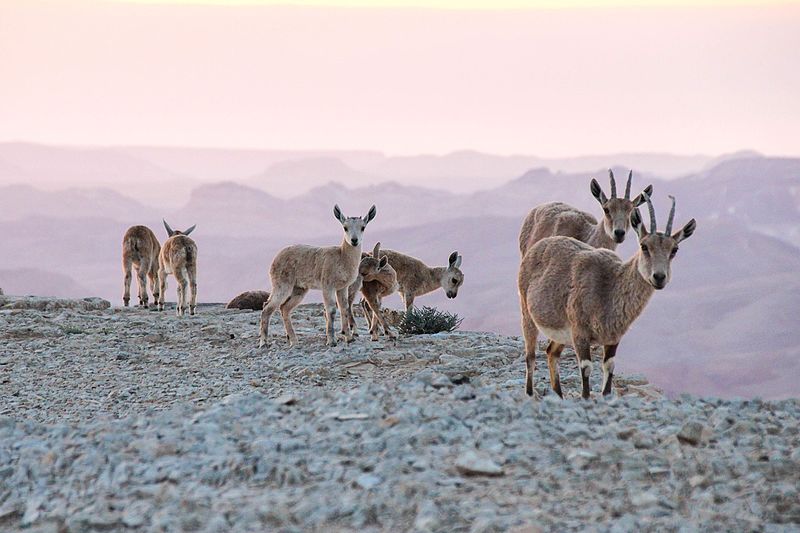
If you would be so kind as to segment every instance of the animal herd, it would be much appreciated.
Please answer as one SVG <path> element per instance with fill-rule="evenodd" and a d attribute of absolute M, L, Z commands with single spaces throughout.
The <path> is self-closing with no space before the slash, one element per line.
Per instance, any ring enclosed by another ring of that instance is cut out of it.
<path fill-rule="evenodd" d="M 610 395 L 614 370 L 614 360 L 620 340 L 645 307 L 655 290 L 663 289 L 671 279 L 671 264 L 681 242 L 692 235 L 697 225 L 693 218 L 673 234 L 675 199 L 671 196 L 672 204 L 663 233 L 658 231 L 652 200 L 652 184 L 631 199 L 632 171 L 628 174 L 624 197 L 618 197 L 614 173 L 609 169 L 610 198 L 594 178 L 590 183 L 590 191 L 604 210 L 600 219 L 559 201 L 533 207 L 525 219 L 519 235 L 520 262 L 518 283 L 526 366 L 525 393 L 534 396 L 533 378 L 539 332 L 549 341 L 545 350 L 553 392 L 563 397 L 558 366 L 564 347 L 573 346 L 582 378 L 581 398 L 590 397 L 591 346 L 603 346 L 601 394 Z M 416 298 L 442 288 L 449 298 L 455 298 L 464 281 L 459 252 L 450 253 L 447 266 L 431 267 L 411 256 L 375 245 L 371 252 L 362 252 L 365 230 L 378 213 L 374 204 L 365 216 L 346 217 L 337 204 L 332 212 L 344 231 L 340 246 L 319 247 L 293 244 L 278 252 L 269 269 L 272 291 L 262 310 L 259 328 L 259 348 L 268 345 L 270 317 L 279 309 L 290 347 L 298 343 L 290 315 L 311 289 L 322 291 L 327 346 L 336 346 L 335 319 L 339 310 L 342 338 L 349 343 L 357 336 L 353 305 L 359 291 L 372 340 L 377 340 L 381 332 L 394 341 L 397 337 L 385 320 L 381 307 L 382 299 L 398 291 L 408 312 Z M 163 222 L 169 238 L 161 246 L 152 230 L 142 225 L 130 227 L 123 238 L 124 305 L 129 307 L 132 270 L 137 272 L 139 305 L 146 308 L 149 304 L 147 281 L 158 309 L 163 311 L 167 276 L 172 273 L 177 283 L 177 316 L 196 313 L 197 281 L 197 245 L 189 236 L 196 226 L 179 232 Z M 625 262 L 614 251 L 632 228 L 640 242 L 637 252 Z M 638 207 L 647 204 L 651 224 L 646 229 Z"/>

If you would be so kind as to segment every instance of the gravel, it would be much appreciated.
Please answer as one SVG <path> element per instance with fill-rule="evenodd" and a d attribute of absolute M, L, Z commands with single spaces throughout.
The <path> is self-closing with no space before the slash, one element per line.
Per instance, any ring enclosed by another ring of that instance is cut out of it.
<path fill-rule="evenodd" d="M 257 350 L 257 313 L 205 306 L 191 319 L 139 309 L 88 310 L 52 307 L 0 310 L 0 531 L 302 531 L 306 530 L 431 531 L 663 530 L 667 531 L 796 530 L 800 522 L 800 402 L 662 397 L 642 376 L 622 376 L 613 397 L 578 401 L 579 380 L 573 357 L 562 357 L 562 380 L 567 400 L 547 393 L 545 358 L 539 360 L 536 386 L 544 398 L 532 401 L 524 395 L 521 339 L 471 331 L 402 338 L 396 343 L 370 341 L 360 320 L 362 336 L 352 345 L 326 349 L 319 305 L 300 306 L 294 315 L 301 346 L 289 351 L 278 338 L 271 349 Z M 592 376 L 595 391 L 601 379 Z"/>

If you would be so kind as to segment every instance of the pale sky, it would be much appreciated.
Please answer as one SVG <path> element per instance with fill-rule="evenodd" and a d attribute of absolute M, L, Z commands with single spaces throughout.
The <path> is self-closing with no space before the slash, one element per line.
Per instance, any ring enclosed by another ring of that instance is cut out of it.
<path fill-rule="evenodd" d="M 777 155 L 800 155 L 800 6 L 796 3 L 708 0 L 702 2 L 655 0 L 485 0 L 447 1 L 359 0 L 283 2 L 200 0 L 189 1 L 1 0 L 0 5 L 0 141 L 21 140 L 65 144 L 132 144 L 307 149 L 378 149 L 391 154 L 438 153 L 461 149 L 554 156 L 634 151 L 717 154 L 747 148 Z M 275 4 L 315 4 L 308 7 L 279 6 Z"/>

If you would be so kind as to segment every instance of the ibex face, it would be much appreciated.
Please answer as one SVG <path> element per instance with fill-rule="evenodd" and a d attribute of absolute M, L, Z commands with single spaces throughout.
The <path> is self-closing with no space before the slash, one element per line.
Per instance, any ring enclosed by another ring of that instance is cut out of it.
<path fill-rule="evenodd" d="M 675 199 L 671 195 L 672 205 L 666 229 L 664 233 L 657 232 L 655 214 L 649 196 L 644 193 L 650 213 L 651 222 L 650 233 L 645 229 L 638 209 L 634 210 L 631 216 L 631 222 L 632 226 L 639 236 L 640 248 L 638 263 L 638 270 L 641 276 L 657 290 L 663 289 L 671 279 L 671 262 L 678 251 L 678 244 L 692 235 L 696 227 L 696 222 L 693 218 L 680 230 L 670 235 L 675 211 Z"/>
<path fill-rule="evenodd" d="M 386 255 L 380 256 L 380 242 L 377 242 L 373 250 L 372 254 L 362 258 L 362 259 L 359 265 L 359 274 L 366 279 L 376 276 L 381 270 L 387 266 L 388 262 L 388 258 Z"/>
<path fill-rule="evenodd" d="M 632 176 L 632 171 L 629 172 L 624 198 L 617 198 L 616 185 L 613 173 L 610 169 L 609 174 L 611 186 L 611 198 L 607 198 L 599 184 L 595 179 L 591 180 L 590 188 L 593 195 L 602 206 L 604 214 L 603 226 L 606 234 L 618 244 L 624 241 L 633 209 L 645 202 L 643 194 L 651 195 L 653 190 L 652 184 L 646 187 L 642 193 L 632 200 L 630 198 L 630 191 Z"/>
<path fill-rule="evenodd" d="M 449 257 L 449 263 L 447 269 L 445 269 L 440 279 L 440 283 L 448 298 L 452 299 L 457 297 L 458 290 L 464 281 L 464 276 L 459 268 L 462 261 L 462 256 L 458 255 L 458 251 L 454 251 Z"/>
<path fill-rule="evenodd" d="M 363 234 L 367 224 L 376 216 L 376 207 L 373 205 L 365 217 L 345 217 L 338 205 L 334 205 L 334 217 L 341 223 L 345 233 L 345 241 L 354 246 L 359 246 L 362 240 Z"/>

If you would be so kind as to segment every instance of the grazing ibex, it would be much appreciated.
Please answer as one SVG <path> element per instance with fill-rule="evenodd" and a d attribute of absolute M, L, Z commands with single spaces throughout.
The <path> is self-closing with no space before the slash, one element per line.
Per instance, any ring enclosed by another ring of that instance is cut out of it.
<path fill-rule="evenodd" d="M 392 339 L 396 339 L 396 334 L 392 332 L 383 315 L 381 308 L 381 300 L 395 292 L 399 287 L 395 270 L 389 265 L 387 256 L 380 253 L 380 241 L 374 247 L 372 254 L 362 254 L 358 278 L 348 289 L 348 305 L 351 327 L 355 333 L 356 326 L 352 308 L 356 293 L 360 290 L 364 297 L 362 304 L 364 314 L 367 319 L 372 340 L 378 340 L 379 326 L 383 328 L 384 333 Z"/>
<path fill-rule="evenodd" d="M 415 298 L 429 293 L 439 288 L 444 290 L 448 298 L 456 298 L 460 287 L 464 281 L 464 275 L 460 269 L 462 258 L 455 250 L 449 257 L 447 267 L 429 267 L 420 260 L 411 256 L 387 249 L 380 252 L 387 256 L 389 263 L 397 273 L 397 279 L 399 286 L 399 291 L 407 311 L 412 308 Z"/>
<path fill-rule="evenodd" d="M 261 314 L 259 347 L 263 347 L 267 342 L 269 322 L 271 316 L 279 307 L 290 346 L 298 342 L 291 321 L 290 313 L 302 300 L 309 289 L 321 290 L 325 309 L 327 346 L 335 346 L 337 342 L 334 332 L 334 324 L 337 303 L 342 316 L 343 330 L 346 342 L 352 341 L 347 303 L 348 299 L 348 287 L 357 279 L 364 231 L 367 225 L 376 215 L 376 206 L 372 206 L 365 217 L 345 217 L 337 204 L 333 210 L 335 218 L 340 222 L 344 230 L 344 237 L 340 246 L 322 247 L 295 245 L 284 248 L 275 257 L 270 268 L 272 291 L 270 297 Z"/>
<path fill-rule="evenodd" d="M 162 247 L 159 259 L 159 281 L 160 289 L 159 310 L 163 310 L 166 287 L 166 279 L 168 274 L 173 274 L 177 282 L 177 305 L 176 316 L 184 316 L 187 304 L 187 284 L 192 293 L 189 301 L 189 307 L 190 315 L 194 315 L 196 310 L 197 282 L 197 245 L 188 235 L 195 229 L 196 224 L 184 231 L 173 230 L 166 221 L 162 221 L 169 236 Z"/>
<path fill-rule="evenodd" d="M 140 306 L 147 308 L 149 300 L 147 286 L 147 279 L 149 278 L 154 305 L 159 301 L 158 267 L 160 244 L 152 230 L 145 226 L 137 225 L 129 228 L 124 235 L 123 242 L 122 258 L 124 275 L 124 287 L 123 302 L 125 307 L 129 307 L 130 295 L 130 288 L 132 277 L 132 268 L 136 269 L 138 284 L 138 297 Z"/>
<path fill-rule="evenodd" d="M 574 346 L 582 377 L 582 398 L 589 398 L 589 378 L 592 367 L 590 348 L 593 344 L 604 345 L 602 394 L 611 393 L 615 354 L 621 338 L 643 310 L 655 290 L 663 289 L 670 280 L 670 264 L 678 250 L 678 244 L 692 235 L 697 225 L 693 218 L 680 230 L 670 235 L 675 211 L 674 197 L 665 232 L 657 233 L 655 213 L 649 196 L 644 192 L 650 215 L 650 231 L 645 230 L 638 208 L 631 214 L 631 223 L 639 238 L 640 249 L 625 263 L 614 252 L 594 248 L 571 237 L 556 236 L 543 239 L 527 251 L 521 262 L 518 279 L 523 332 L 526 352 L 526 393 L 533 396 L 533 381 L 537 336 L 540 331 L 551 341 L 546 352 L 552 390 L 562 396 L 557 362 L 566 344 Z"/>
<path fill-rule="evenodd" d="M 612 170 L 609 170 L 611 189 L 611 198 L 607 198 L 596 179 L 592 179 L 590 185 L 591 192 L 601 205 L 604 213 L 599 223 L 592 215 L 561 202 L 553 202 L 540 205 L 531 210 L 526 218 L 520 231 L 519 242 L 521 256 L 540 239 L 552 236 L 569 236 L 588 244 L 593 247 L 615 250 L 618 244 L 624 241 L 633 209 L 644 203 L 644 194 L 651 197 L 653 189 L 652 185 L 648 185 L 641 194 L 632 200 L 630 199 L 632 171 L 629 172 L 624 198 L 617 198 L 616 184 Z"/>

